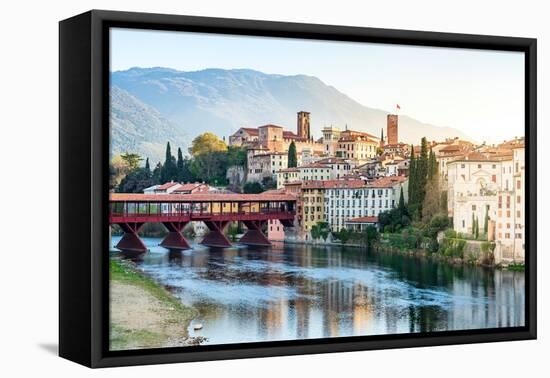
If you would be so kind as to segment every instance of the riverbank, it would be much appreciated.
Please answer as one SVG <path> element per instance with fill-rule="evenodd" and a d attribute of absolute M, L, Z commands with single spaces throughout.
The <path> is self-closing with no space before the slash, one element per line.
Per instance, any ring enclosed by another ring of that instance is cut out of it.
<path fill-rule="evenodd" d="M 196 345 L 204 341 L 201 337 L 189 337 L 187 330 L 191 322 L 198 314 L 197 310 L 184 305 L 164 288 L 140 272 L 129 262 L 111 259 L 110 264 L 110 350 L 121 350 Z"/>
<path fill-rule="evenodd" d="M 387 234 L 385 239 L 383 236 L 380 241 L 373 245 L 372 250 L 381 253 L 394 253 L 426 259 L 435 262 L 444 263 L 456 266 L 460 265 L 479 266 L 515 271 L 525 271 L 525 264 L 517 264 L 495 263 L 491 250 L 487 250 L 484 244 L 488 243 L 481 241 L 466 241 L 462 247 L 460 255 L 452 253 L 446 254 L 439 251 L 431 252 L 423 248 L 403 248 L 392 245 L 387 239 Z M 282 242 L 289 244 L 318 246 L 323 247 L 336 247 L 367 248 L 365 244 L 349 243 L 344 244 L 337 241 L 309 240 L 286 239 Z M 470 244 L 479 244 L 479 251 L 474 251 Z M 464 247 L 466 247 L 466 252 L 463 251 Z"/>

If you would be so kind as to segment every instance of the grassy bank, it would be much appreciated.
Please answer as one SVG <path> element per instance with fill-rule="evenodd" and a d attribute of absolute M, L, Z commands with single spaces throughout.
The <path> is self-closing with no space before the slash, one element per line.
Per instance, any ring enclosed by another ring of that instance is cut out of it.
<path fill-rule="evenodd" d="M 138 271 L 129 263 L 112 259 L 110 263 L 110 312 L 111 316 L 110 331 L 110 342 L 111 350 L 117 350 L 189 345 L 195 345 L 201 341 L 188 336 L 187 329 L 192 319 L 199 314 L 196 310 L 183 304 L 163 287 Z"/>

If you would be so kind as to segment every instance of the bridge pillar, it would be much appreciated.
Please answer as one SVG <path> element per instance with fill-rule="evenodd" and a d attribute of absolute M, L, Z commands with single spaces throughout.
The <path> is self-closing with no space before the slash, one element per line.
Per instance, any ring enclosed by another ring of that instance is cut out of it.
<path fill-rule="evenodd" d="M 120 241 L 117 243 L 116 248 L 122 251 L 135 252 L 146 252 L 147 248 L 146 247 L 137 234 L 139 230 L 140 230 L 144 223 L 133 222 L 131 223 L 118 223 L 124 233 Z"/>
<path fill-rule="evenodd" d="M 201 244 L 211 247 L 218 247 L 223 248 L 228 247 L 232 247 L 231 243 L 224 234 L 225 229 L 229 223 L 228 221 L 204 221 L 209 230 L 201 242 Z"/>
<path fill-rule="evenodd" d="M 240 244 L 252 245 L 265 246 L 269 246 L 272 244 L 263 233 L 262 228 L 266 221 L 243 221 L 248 230 L 246 232 L 240 240 Z"/>
<path fill-rule="evenodd" d="M 169 231 L 168 235 L 164 238 L 160 244 L 163 247 L 172 250 L 181 250 L 190 249 L 191 247 L 181 233 L 183 229 L 188 222 L 163 222 L 164 227 Z"/>

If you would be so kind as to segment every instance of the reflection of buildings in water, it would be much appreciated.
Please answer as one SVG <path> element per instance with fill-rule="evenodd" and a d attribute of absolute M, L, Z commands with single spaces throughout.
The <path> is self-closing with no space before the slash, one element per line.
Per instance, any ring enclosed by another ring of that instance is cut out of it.
<path fill-rule="evenodd" d="M 258 309 L 258 316 L 259 321 L 258 328 L 258 334 L 267 339 L 272 339 L 281 338 L 283 331 L 288 328 L 288 298 L 284 296 L 275 301 L 271 301 L 267 306 L 260 306 Z"/>
<path fill-rule="evenodd" d="M 361 284 L 356 282 L 353 286 L 353 308 L 352 313 L 353 335 L 364 335 L 370 333 L 369 331 L 373 317 L 373 312 L 369 302 L 370 299 L 368 293 L 368 289 Z"/>
<path fill-rule="evenodd" d="M 494 304 L 496 315 L 496 320 L 494 326 L 499 327 L 510 327 L 525 326 L 525 276 L 523 272 L 505 271 L 497 270 L 494 275 L 495 289 L 495 297 Z M 513 290 L 506 290 L 500 289 L 507 286 L 513 288 Z"/>
<path fill-rule="evenodd" d="M 323 334 L 326 337 L 335 337 L 343 335 L 340 329 L 343 325 L 342 322 L 350 322 L 350 315 L 353 310 L 353 287 L 347 283 L 340 280 L 330 280 L 321 285 L 321 294 L 322 306 L 324 307 Z"/>

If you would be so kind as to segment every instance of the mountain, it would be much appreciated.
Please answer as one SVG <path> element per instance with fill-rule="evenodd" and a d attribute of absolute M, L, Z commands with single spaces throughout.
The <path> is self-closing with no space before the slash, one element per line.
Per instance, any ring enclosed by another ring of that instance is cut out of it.
<path fill-rule="evenodd" d="M 303 75 L 288 76 L 264 73 L 247 69 L 236 69 L 232 70 L 212 69 L 190 72 L 185 72 L 167 68 L 132 68 L 125 71 L 118 71 L 111 74 L 112 87 L 125 91 L 142 110 L 151 109 L 154 113 L 150 116 L 163 127 L 157 132 L 155 141 L 161 141 L 163 135 L 165 140 L 175 133 L 185 132 L 191 139 L 202 132 L 211 131 L 220 136 L 227 136 L 241 127 L 256 127 L 268 123 L 277 124 L 294 131 L 296 127 L 296 113 L 301 110 L 310 111 L 312 131 L 316 138 L 321 137 L 321 130 L 324 126 L 333 125 L 343 129 L 346 125 L 352 129 L 368 132 L 378 136 L 386 124 L 386 111 L 366 107 L 315 77 Z M 418 144 L 422 135 L 434 141 L 456 136 L 467 139 L 466 135 L 455 129 L 431 125 L 406 116 L 399 116 L 399 141 Z M 138 121 L 135 126 L 148 116 L 131 113 Z M 170 135 L 166 129 L 170 123 L 175 128 Z M 147 134 L 153 131 L 154 125 L 149 125 Z M 121 113 L 118 121 L 126 120 Z"/>
<path fill-rule="evenodd" d="M 154 108 L 144 103 L 124 90 L 116 86 L 112 86 L 110 91 L 111 109 L 110 115 L 111 135 L 111 155 L 127 152 L 137 152 L 144 157 L 150 157 L 152 167 L 159 161 L 164 161 L 166 142 L 170 141 L 176 152 L 178 147 L 182 147 L 186 152 L 188 145 L 187 131 L 165 118 Z"/>

